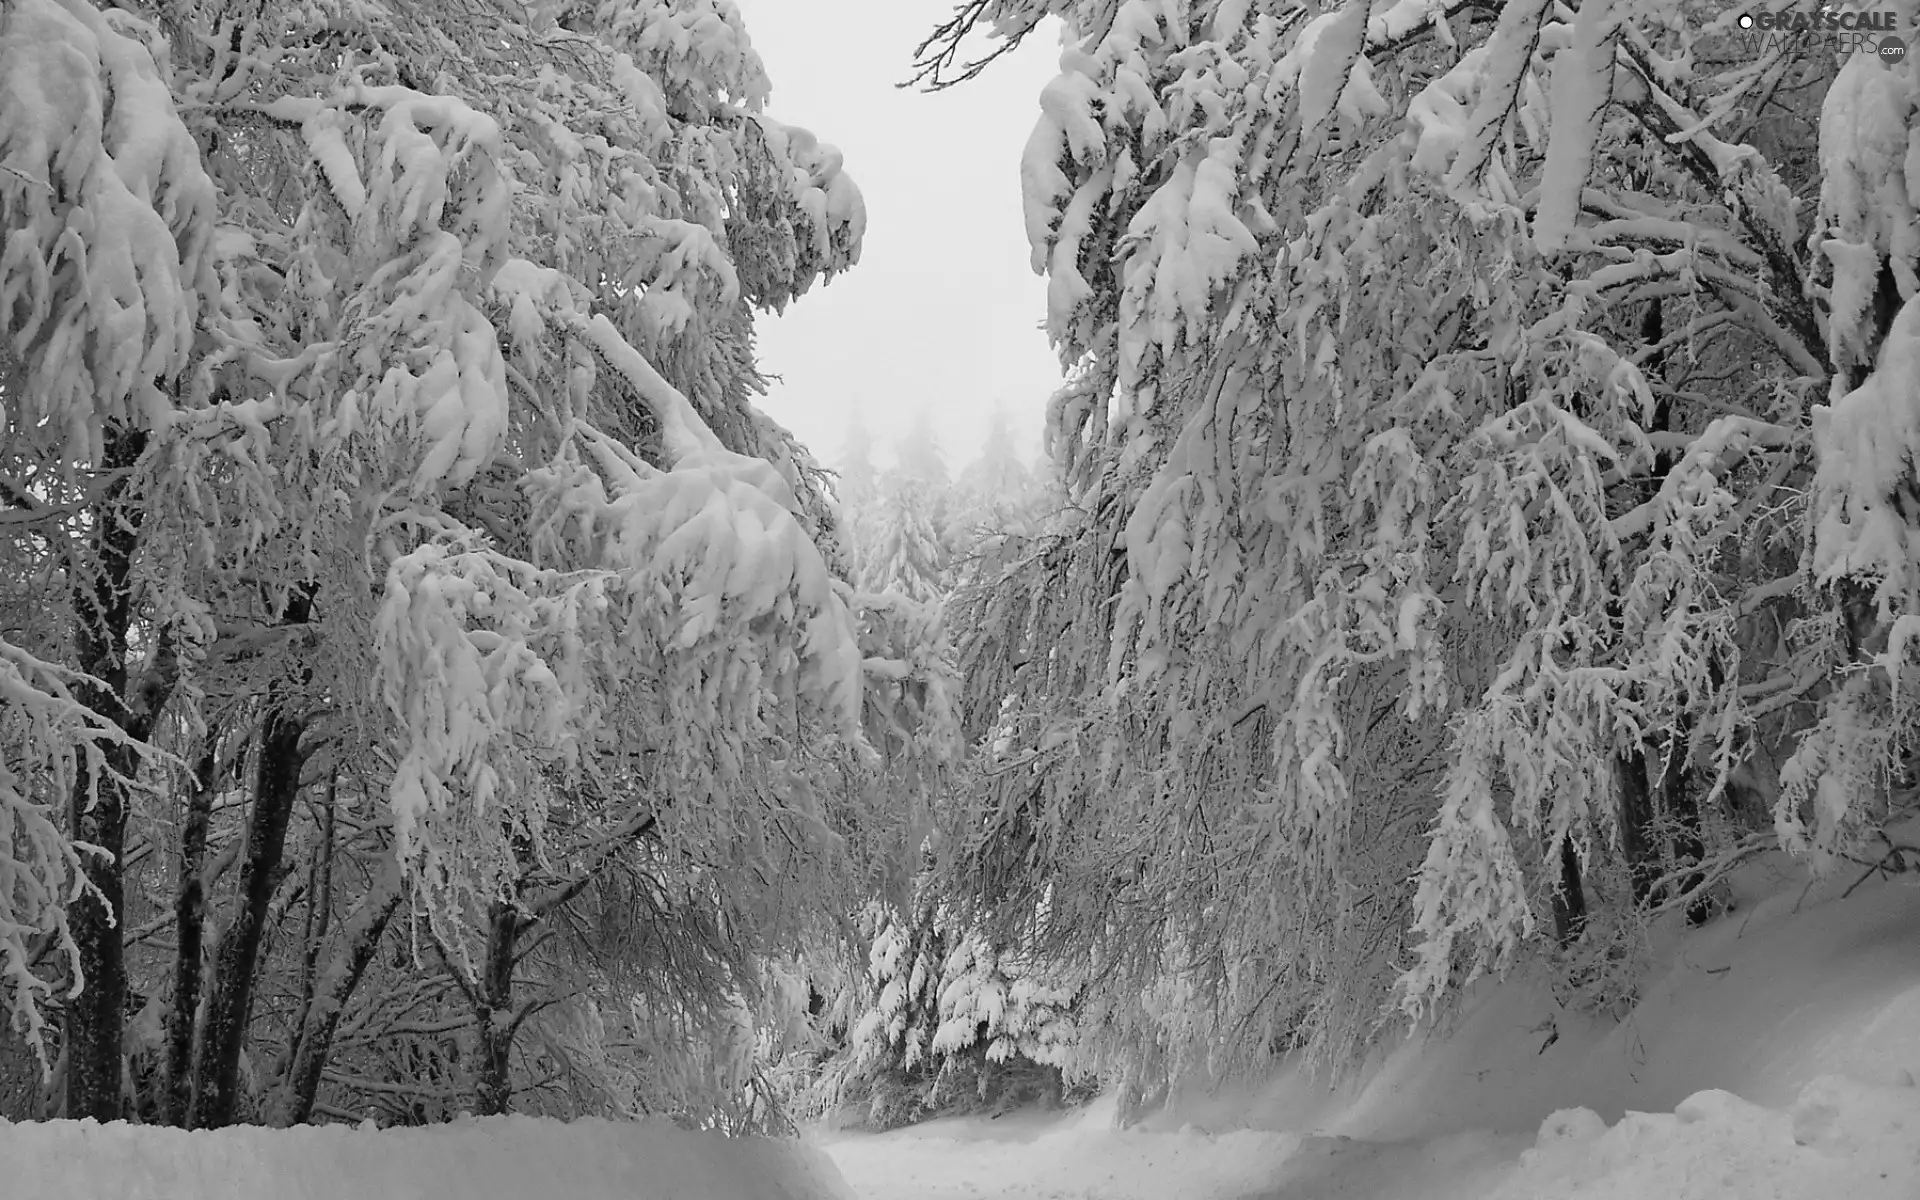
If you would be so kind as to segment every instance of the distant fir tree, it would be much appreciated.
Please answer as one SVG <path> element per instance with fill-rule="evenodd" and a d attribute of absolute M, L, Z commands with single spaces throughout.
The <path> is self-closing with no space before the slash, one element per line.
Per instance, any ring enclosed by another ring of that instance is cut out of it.
<path fill-rule="evenodd" d="M 838 475 L 837 493 L 844 505 L 857 505 L 871 502 L 877 492 L 879 473 L 873 460 L 874 440 L 864 411 L 857 407 L 849 414 L 847 427 L 840 452 L 832 463 Z"/>
<path fill-rule="evenodd" d="M 1034 534 L 1051 505 L 1043 475 L 1030 468 L 1017 452 L 1006 408 L 995 405 L 980 453 L 962 470 L 956 482 L 949 518 L 949 540 L 971 559 L 984 542 L 996 541 L 1009 534 L 1023 536 Z"/>
<path fill-rule="evenodd" d="M 944 492 L 928 482 L 895 469 L 884 479 L 881 503 L 875 522 L 876 537 L 863 565 L 862 582 L 871 591 L 897 591 L 916 600 L 928 602 L 941 600 L 947 591 L 950 555 L 939 528 L 938 515 L 946 508 Z"/>
<path fill-rule="evenodd" d="M 895 471 L 924 485 L 942 497 L 952 483 L 945 453 L 928 413 L 922 409 L 917 411 L 906 433 L 895 444 Z"/>
<path fill-rule="evenodd" d="M 895 443 L 895 463 L 866 491 L 851 487 L 847 492 L 855 512 L 850 521 L 859 530 L 858 579 L 871 592 L 894 590 L 921 602 L 942 599 L 949 587 L 948 571 L 954 557 L 954 546 L 947 536 L 948 516 L 953 507 L 952 485 L 943 450 L 928 415 L 919 413 L 905 435 Z"/>
<path fill-rule="evenodd" d="M 862 580 L 878 534 L 875 524 L 879 512 L 880 478 L 873 460 L 874 439 L 864 411 L 857 406 L 850 414 L 842 447 L 833 465 L 838 475 L 835 491 L 840 503 L 840 536 L 852 579 Z"/>

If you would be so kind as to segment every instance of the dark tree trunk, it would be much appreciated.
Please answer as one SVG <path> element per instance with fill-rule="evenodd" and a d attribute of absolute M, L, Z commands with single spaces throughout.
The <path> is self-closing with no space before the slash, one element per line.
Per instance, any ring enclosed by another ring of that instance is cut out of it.
<path fill-rule="evenodd" d="M 1687 722 L 1674 731 L 1659 789 L 1660 810 L 1672 830 L 1670 862 L 1675 866 L 1696 866 L 1703 861 L 1705 852 L 1704 836 L 1696 789 L 1689 784 L 1687 765 L 1687 743 L 1691 723 Z M 1712 914 L 1706 895 L 1696 893 L 1689 901 L 1686 909 L 1688 924 L 1697 926 L 1705 923 Z M 1695 893 L 1705 880 L 1697 870 L 1680 877 L 1676 890 L 1681 894 Z M 1655 897 L 1656 903 L 1665 897 Z"/>
<path fill-rule="evenodd" d="M 1556 941 L 1564 950 L 1578 940 L 1585 928 L 1588 914 L 1583 888 L 1580 861 L 1571 839 L 1561 841 L 1559 857 L 1560 867 L 1558 885 L 1554 890 L 1551 902 Z"/>
<path fill-rule="evenodd" d="M 69 804 L 72 836 L 99 849 L 82 857 L 82 870 L 97 893 L 82 894 L 69 905 L 68 920 L 76 947 L 82 990 L 67 1005 L 63 1020 L 65 1116 L 110 1121 L 123 1116 L 123 1033 L 128 993 L 120 919 L 124 898 L 122 868 L 128 810 L 127 782 L 137 772 L 140 756 L 132 745 L 107 747 L 95 761 L 82 751 Z M 121 728 L 132 740 L 145 740 L 171 690 L 172 677 L 164 642 L 153 674 L 143 677 L 129 695 L 128 633 L 132 615 L 129 584 L 142 516 L 139 498 L 129 492 L 130 475 L 146 444 L 146 434 L 111 424 L 105 431 L 100 469 L 106 476 L 92 510 L 92 543 L 70 563 L 76 666 L 90 678 L 75 687 L 75 694 L 90 710 Z"/>
<path fill-rule="evenodd" d="M 234 921 L 220 939 L 205 1020 L 200 1032 L 191 1125 L 195 1128 L 218 1128 L 233 1122 L 237 1109 L 238 1068 L 250 1021 L 254 979 L 273 894 L 283 876 L 281 867 L 289 824 L 297 798 L 305 759 L 299 744 L 306 725 L 304 716 L 290 710 L 288 697 L 275 696 L 264 721 L 246 843 L 238 881 L 239 903 Z M 305 624 L 311 613 L 311 593 L 298 593 L 290 599 L 282 622 L 286 624 Z"/>
<path fill-rule="evenodd" d="M 320 820 L 320 843 L 308 867 L 306 915 L 298 992 L 299 1000 L 296 1018 L 292 1025 L 297 1037 L 304 1028 L 313 1002 L 319 955 L 329 931 L 332 899 L 331 885 L 336 821 L 337 773 L 329 782 Z"/>
<path fill-rule="evenodd" d="M 1633 781 L 1623 791 L 1621 823 L 1636 905 L 1660 904 L 1666 896 L 1654 894 L 1656 882 L 1675 864 L 1697 864 L 1703 860 L 1705 847 L 1697 795 L 1688 780 L 1688 747 L 1693 729 L 1692 717 L 1684 712 L 1670 736 L 1656 791 L 1648 785 L 1649 761 L 1643 749 L 1629 757 L 1625 769 Z M 1649 432 L 1669 432 L 1672 428 L 1672 391 L 1666 386 L 1664 353 L 1657 350 L 1665 335 L 1661 301 L 1655 297 L 1644 314 L 1641 333 L 1643 344 L 1656 351 L 1647 358 L 1644 369 L 1657 393 Z M 1656 452 L 1651 488 L 1655 493 L 1678 464 L 1678 453 L 1669 447 Z M 1689 920 L 1696 925 L 1705 920 L 1704 897 L 1688 905 Z M 1692 874 L 1681 881 L 1682 892 L 1696 888 L 1701 877 Z M 1665 844 L 1660 840 L 1663 832 L 1670 837 Z"/>
<path fill-rule="evenodd" d="M 1631 894 L 1635 905 L 1643 907 L 1647 904 L 1654 883 L 1661 875 L 1659 851 L 1654 831 L 1654 803 L 1649 785 L 1646 758 L 1643 751 L 1637 750 L 1615 759 L 1615 766 L 1620 792 L 1619 825 L 1623 852 L 1628 865 Z"/>
<path fill-rule="evenodd" d="M 93 844 L 101 853 L 83 858 L 83 870 L 98 894 L 87 893 L 74 900 L 67 915 L 75 943 L 82 991 L 69 1002 L 64 1015 L 64 1114 L 71 1119 L 119 1120 L 123 1114 L 122 1070 L 124 1010 L 128 993 L 122 936 L 117 917 L 125 901 L 120 871 L 126 820 L 126 795 L 118 780 L 82 765 L 75 782 L 73 827 L 75 839 Z"/>
<path fill-rule="evenodd" d="M 513 981 L 517 944 L 525 924 L 513 903 L 497 899 L 490 905 L 486 956 L 477 994 L 478 1054 L 476 1089 L 476 1112 L 480 1115 L 501 1115 L 510 1111 L 512 1092 L 510 1066 L 512 1044 L 518 1028 L 514 1015 Z"/>
<path fill-rule="evenodd" d="M 217 742 L 211 735 L 195 771 L 194 783 L 181 831 L 175 907 L 177 941 L 171 1006 L 165 1031 L 165 1094 L 162 1111 L 166 1124 L 183 1127 L 190 1117 L 193 1087 L 192 1056 L 202 977 L 206 904 L 203 874 L 217 768 Z"/>
<path fill-rule="evenodd" d="M 1628 868 L 1630 893 L 1635 907 L 1644 908 L 1650 903 L 1655 884 L 1665 872 L 1666 852 L 1660 841 L 1660 805 L 1655 802 L 1671 798 L 1671 778 L 1662 774 L 1662 796 L 1656 797 L 1649 780 L 1649 760 L 1642 744 L 1612 760 L 1618 794 L 1617 813 L 1621 847 Z M 1647 421 L 1647 433 L 1671 432 L 1673 421 L 1672 392 L 1666 385 L 1663 343 L 1666 333 L 1663 306 L 1659 298 L 1652 299 L 1643 311 L 1638 337 L 1646 354 L 1642 366 L 1655 400 Z M 1637 484 L 1631 492 L 1635 503 L 1653 502 L 1677 464 L 1678 454 L 1665 446 L 1655 453 L 1651 474 Z M 1617 599 L 1607 606 L 1617 632 L 1623 614 Z M 1560 914 L 1556 905 L 1556 927 L 1560 927 Z"/>
<path fill-rule="evenodd" d="M 268 1117 L 271 1124 L 282 1128 L 306 1122 L 311 1115 L 326 1064 L 347 1004 L 377 950 L 385 930 L 403 898 L 397 864 L 390 864 L 386 873 L 346 920 L 339 949 L 318 983 L 314 999 L 296 1036 L 297 1040 Z"/>
<path fill-rule="evenodd" d="M 1696 792 L 1688 784 L 1686 768 L 1686 726 L 1675 729 L 1657 789 L 1649 781 L 1648 759 L 1643 750 L 1616 760 L 1621 792 L 1620 823 L 1622 846 L 1629 868 L 1631 892 L 1635 905 L 1646 909 L 1666 901 L 1669 893 L 1658 885 L 1674 866 L 1698 865 L 1704 857 L 1704 839 Z M 1703 924 L 1710 914 L 1705 896 L 1695 896 L 1688 904 L 1689 923 Z M 1697 888 L 1703 879 L 1697 872 L 1680 877 L 1677 890 L 1683 894 Z"/>

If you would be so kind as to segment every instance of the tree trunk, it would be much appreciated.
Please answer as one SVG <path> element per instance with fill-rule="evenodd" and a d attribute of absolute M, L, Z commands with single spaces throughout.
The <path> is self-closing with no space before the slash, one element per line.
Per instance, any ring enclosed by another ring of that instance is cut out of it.
<path fill-rule="evenodd" d="M 1667 873 L 1668 864 L 1676 860 L 1696 863 L 1702 860 L 1704 848 L 1697 797 L 1686 783 L 1687 746 L 1691 733 L 1691 718 L 1684 715 L 1672 733 L 1656 793 L 1649 787 L 1649 762 L 1643 747 L 1616 762 L 1622 778 L 1621 828 L 1623 845 L 1629 865 L 1633 898 L 1639 907 L 1658 903 L 1664 898 L 1654 894 L 1655 882 Z M 1651 352 L 1642 367 L 1657 397 L 1647 432 L 1668 433 L 1673 429 L 1672 390 L 1667 386 L 1664 351 L 1660 350 L 1666 332 L 1661 299 L 1656 297 L 1648 303 L 1641 324 L 1641 343 Z M 1668 446 L 1657 451 L 1645 498 L 1652 499 L 1680 461 L 1678 452 Z M 1671 834 L 1670 842 L 1662 843 L 1662 832 Z"/>
<path fill-rule="evenodd" d="M 288 710 L 289 698 L 275 696 L 265 717 L 245 849 L 239 879 L 239 905 L 233 922 L 220 939 L 214 980 L 200 1037 L 195 1073 L 196 1085 L 191 1124 L 195 1128 L 218 1128 L 233 1122 L 237 1108 L 238 1067 L 249 1027 L 254 979 L 273 893 L 280 881 L 286 835 L 298 793 L 305 759 L 299 745 L 306 717 Z M 303 624 L 311 617 L 311 593 L 301 592 L 289 598 L 284 624 Z"/>
<path fill-rule="evenodd" d="M 1559 854 L 1560 868 L 1558 885 L 1554 890 L 1551 902 L 1556 941 L 1564 950 L 1578 940 L 1587 922 L 1587 907 L 1583 889 L 1580 862 L 1572 843 L 1570 839 L 1562 841 Z"/>
<path fill-rule="evenodd" d="M 292 1026 L 297 1037 L 305 1027 L 308 1013 L 314 1000 L 319 954 L 329 932 L 332 897 L 331 885 L 336 822 L 337 770 L 329 781 L 320 822 L 320 843 L 309 864 L 306 914 L 296 1016 Z"/>
<path fill-rule="evenodd" d="M 486 956 L 477 994 L 477 1030 L 479 1058 L 476 1086 L 476 1111 L 478 1115 L 502 1115 L 510 1111 L 512 1092 L 510 1070 L 511 1047 L 517 1030 L 513 1009 L 513 977 L 517 944 L 524 925 L 513 903 L 497 899 L 490 905 Z"/>
<path fill-rule="evenodd" d="M 101 774 L 82 764 L 75 781 L 73 828 L 75 840 L 90 843 L 102 853 L 83 857 L 83 870 L 98 894 L 81 894 L 70 905 L 68 919 L 77 950 L 80 991 L 66 1007 L 63 1034 L 66 1067 L 64 1114 L 71 1119 L 119 1120 L 123 1114 L 123 1032 L 127 987 L 122 936 L 117 916 L 123 909 L 124 893 L 120 871 L 126 820 L 126 798 L 123 786 L 111 773 Z"/>
<path fill-rule="evenodd" d="M 1620 790 L 1619 823 L 1622 847 L 1628 866 L 1631 893 L 1635 906 L 1646 906 L 1653 884 L 1660 876 L 1660 856 L 1654 833 L 1654 804 L 1648 781 L 1646 757 L 1643 750 L 1638 749 L 1615 759 L 1615 768 Z"/>
<path fill-rule="evenodd" d="M 1643 908 L 1661 904 L 1668 894 L 1656 886 L 1673 864 L 1690 865 L 1703 861 L 1704 839 L 1697 797 L 1685 779 L 1686 728 L 1675 729 L 1657 791 L 1648 779 L 1648 758 L 1643 749 L 1615 761 L 1621 787 L 1620 823 L 1622 846 L 1628 863 L 1633 903 Z M 1688 904 L 1688 920 L 1695 925 L 1703 923 L 1709 914 L 1705 897 L 1698 897 Z M 1680 881 L 1681 892 L 1697 887 L 1701 877 L 1691 874 Z"/>
<path fill-rule="evenodd" d="M 390 862 L 373 889 L 360 903 L 343 926 L 341 944 L 316 987 L 315 999 L 308 1008 L 272 1105 L 268 1106 L 268 1123 L 281 1128 L 303 1123 L 311 1116 L 318 1090 L 345 1008 L 376 952 L 386 928 L 403 899 L 398 863 Z"/>
<path fill-rule="evenodd" d="M 81 990 L 68 1004 L 63 1018 L 64 1112 L 69 1118 L 120 1119 L 123 1109 L 123 1040 L 127 985 L 120 917 L 124 900 L 122 866 L 128 810 L 127 782 L 139 768 L 139 754 L 131 745 L 109 747 L 95 760 L 81 753 L 70 801 L 70 829 L 75 840 L 95 846 L 100 853 L 82 855 L 82 870 L 97 893 L 82 893 L 69 905 L 68 920 L 76 947 Z M 92 544 L 71 561 L 76 666 L 89 677 L 74 688 L 77 698 L 95 713 L 119 726 L 131 739 L 144 740 L 172 687 L 164 651 L 157 665 L 162 669 L 129 694 L 128 633 L 132 614 L 129 583 L 142 516 L 137 496 L 129 495 L 130 475 L 146 444 L 145 433 L 110 424 L 105 431 L 100 469 L 108 475 L 91 510 Z"/>
<path fill-rule="evenodd" d="M 1659 812 L 1670 824 L 1672 835 L 1669 845 L 1672 865 L 1693 866 L 1703 862 L 1705 851 L 1704 835 L 1696 790 L 1689 785 L 1686 767 L 1689 722 L 1674 731 L 1659 789 Z M 1696 926 L 1706 923 L 1712 912 L 1706 895 L 1695 895 L 1686 906 L 1688 924 Z M 1701 886 L 1704 877 L 1698 872 L 1691 872 L 1680 878 L 1676 890 L 1680 895 L 1692 892 Z M 1666 898 L 1654 897 L 1657 903 Z"/>
<path fill-rule="evenodd" d="M 167 1125 L 185 1127 L 191 1113 L 193 1041 L 199 1007 L 206 909 L 203 874 L 217 768 L 217 742 L 211 735 L 194 772 L 194 782 L 181 832 L 175 907 L 177 944 L 171 1006 L 165 1031 L 165 1092 L 162 1111 Z"/>

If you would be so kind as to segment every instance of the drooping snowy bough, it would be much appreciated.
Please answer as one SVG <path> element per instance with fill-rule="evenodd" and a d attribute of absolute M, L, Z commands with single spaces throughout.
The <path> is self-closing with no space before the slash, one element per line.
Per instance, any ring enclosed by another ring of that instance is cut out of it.
<path fill-rule="evenodd" d="M 1424 1015 L 1461 984 L 1510 962 L 1546 915 L 1590 1002 L 1607 1003 L 1634 924 L 1666 907 L 1704 918 L 1719 869 L 1772 834 L 1830 856 L 1857 848 L 1910 787 L 1911 685 L 1899 683 L 1913 619 L 1914 395 L 1907 333 L 1917 248 L 1908 168 L 1914 65 L 1861 54 L 1838 65 L 1825 38 L 1746 38 L 1737 21 L 1754 6 L 1396 0 L 1311 6 L 1260 0 L 988 0 L 922 49 L 928 79 L 953 68 L 971 27 L 1017 39 L 1051 15 L 1065 22 L 1060 75 L 1045 88 L 1021 172 L 1035 268 L 1049 278 L 1048 329 L 1074 377 L 1052 402 L 1054 451 L 1070 473 L 1079 516 L 966 610 L 970 732 L 1001 738 L 964 864 L 1066 951 L 1092 956 L 1119 1057 L 1174 1076 L 1241 1068 L 1294 1046 L 1337 1057 L 1363 1044 L 1384 1008 Z"/>

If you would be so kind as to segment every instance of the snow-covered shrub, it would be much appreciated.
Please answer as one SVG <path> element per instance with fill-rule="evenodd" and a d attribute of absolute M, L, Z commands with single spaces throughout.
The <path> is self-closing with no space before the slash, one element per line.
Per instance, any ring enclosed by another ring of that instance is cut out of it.
<path fill-rule="evenodd" d="M 1078 1091 L 1076 1002 L 1079 990 L 1063 972 L 1047 970 L 971 931 L 940 905 L 921 903 L 910 917 L 877 902 L 863 913 L 864 927 L 873 931 L 865 970 L 853 978 L 843 977 L 819 1024 L 834 1048 L 818 1068 L 809 1103 L 817 1113 L 861 1105 L 868 1126 L 887 1129 L 941 1112 L 1044 1101 L 1058 1104 Z"/>

